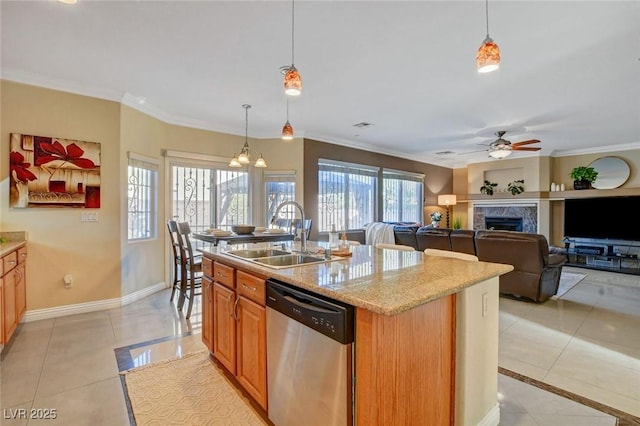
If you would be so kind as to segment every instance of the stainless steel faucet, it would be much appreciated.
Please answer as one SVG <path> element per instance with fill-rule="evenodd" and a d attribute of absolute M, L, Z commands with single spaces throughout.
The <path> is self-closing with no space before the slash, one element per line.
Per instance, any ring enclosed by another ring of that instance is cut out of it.
<path fill-rule="evenodd" d="M 282 207 L 288 205 L 292 205 L 296 207 L 300 211 L 301 217 L 301 252 L 306 253 L 307 251 L 307 238 L 305 226 L 305 215 L 304 208 L 298 203 L 294 201 L 285 201 L 278 205 L 274 214 L 271 220 L 271 223 L 274 224 L 280 211 Z"/>

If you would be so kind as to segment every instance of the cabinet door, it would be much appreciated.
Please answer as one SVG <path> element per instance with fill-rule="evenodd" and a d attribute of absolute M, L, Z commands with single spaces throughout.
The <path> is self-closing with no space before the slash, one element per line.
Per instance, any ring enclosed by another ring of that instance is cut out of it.
<path fill-rule="evenodd" d="M 202 279 L 202 340 L 211 353 L 213 351 L 213 281 L 205 275 Z"/>
<path fill-rule="evenodd" d="M 3 291 L 4 283 L 4 279 L 0 274 L 0 344 L 5 344 L 7 343 L 4 338 L 4 306 L 3 302 L 4 298 L 3 299 L 4 289 Z"/>
<path fill-rule="evenodd" d="M 237 379 L 251 396 L 266 410 L 267 406 L 266 348 L 266 308 L 244 297 L 239 297 L 237 307 L 237 316 L 238 320 L 237 333 Z"/>
<path fill-rule="evenodd" d="M 20 322 L 26 310 L 26 279 L 25 264 L 21 263 L 14 269 L 16 280 L 16 291 L 15 298 L 16 310 L 16 324 Z"/>
<path fill-rule="evenodd" d="M 3 327 L 4 341 L 8 342 L 17 325 L 16 304 L 15 294 L 16 288 L 16 276 L 15 271 L 11 271 L 5 274 L 4 278 L 3 293 L 3 320 L 4 322 Z"/>
<path fill-rule="evenodd" d="M 233 310 L 235 298 L 235 292 L 220 284 L 215 281 L 213 289 L 213 315 L 214 313 L 213 344 L 214 355 L 232 374 L 236 374 L 236 322 L 233 314 Z"/>

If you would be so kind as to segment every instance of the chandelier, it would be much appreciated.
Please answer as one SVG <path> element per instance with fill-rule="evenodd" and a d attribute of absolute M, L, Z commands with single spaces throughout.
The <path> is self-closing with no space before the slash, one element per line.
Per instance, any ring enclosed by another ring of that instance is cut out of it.
<path fill-rule="evenodd" d="M 235 152 L 232 159 L 229 164 L 229 167 L 241 167 L 250 163 L 250 149 L 248 143 L 248 111 L 252 106 L 244 103 L 242 106 L 245 110 L 245 142 L 240 152 L 236 157 Z M 255 167 L 260 167 L 262 168 L 267 167 L 265 160 L 263 158 L 262 154 L 260 154 L 258 159 L 256 160 Z"/>

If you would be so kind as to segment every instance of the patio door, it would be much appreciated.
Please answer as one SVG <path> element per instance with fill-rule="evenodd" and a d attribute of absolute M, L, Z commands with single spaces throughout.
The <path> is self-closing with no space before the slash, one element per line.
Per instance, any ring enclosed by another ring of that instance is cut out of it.
<path fill-rule="evenodd" d="M 251 223 L 249 175 L 246 169 L 230 169 L 221 164 L 213 164 L 209 165 L 182 163 L 171 163 L 171 217 L 179 222 L 189 222 L 192 232 L 202 231 L 211 228 L 218 228 L 231 230 L 233 224 Z"/>

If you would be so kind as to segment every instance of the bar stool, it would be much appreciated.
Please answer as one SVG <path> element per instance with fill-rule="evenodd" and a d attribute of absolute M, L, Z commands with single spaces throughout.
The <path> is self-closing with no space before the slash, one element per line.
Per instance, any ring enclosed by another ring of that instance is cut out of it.
<path fill-rule="evenodd" d="M 194 255 L 192 245 L 189 236 L 191 232 L 190 227 L 188 222 L 177 223 L 178 233 L 182 263 L 182 271 L 180 291 L 181 295 L 178 304 L 178 309 L 182 310 L 186 298 L 189 302 L 185 318 L 189 320 L 192 309 L 194 297 L 201 295 L 201 292 L 196 293 L 196 289 L 201 289 L 202 273 L 202 257 Z"/>
<path fill-rule="evenodd" d="M 178 229 L 177 222 L 173 220 L 169 220 L 167 224 L 173 256 L 173 275 L 172 290 L 170 298 L 170 302 L 172 302 L 174 298 L 176 290 L 181 294 L 181 286 L 182 278 L 184 275 L 182 268 L 182 262 L 180 242 L 180 238 L 178 234 Z M 181 309 L 182 305 L 177 307 Z"/>

